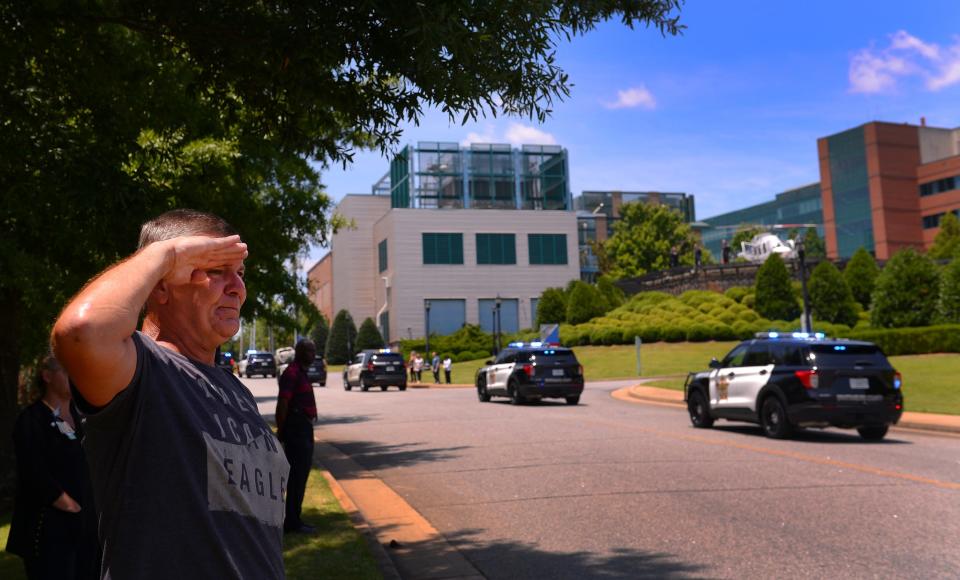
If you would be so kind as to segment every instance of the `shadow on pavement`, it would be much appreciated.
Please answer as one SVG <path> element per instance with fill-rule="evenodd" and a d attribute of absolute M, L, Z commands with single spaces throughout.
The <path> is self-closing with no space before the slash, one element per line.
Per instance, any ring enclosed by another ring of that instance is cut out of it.
<path fill-rule="evenodd" d="M 898 439 L 889 434 L 882 441 L 867 441 L 860 436 L 856 430 L 832 429 L 799 429 L 795 430 L 789 441 L 804 443 L 833 444 L 896 445 L 903 444 L 913 445 L 910 441 Z M 754 436 L 766 439 L 762 429 L 755 425 L 715 425 L 714 429 L 722 432 L 737 433 Z"/>
<path fill-rule="evenodd" d="M 398 467 L 407 467 L 428 462 L 443 461 L 460 456 L 457 452 L 470 447 L 464 446 L 437 448 L 418 448 L 419 443 L 386 445 L 377 443 L 361 441 L 326 441 L 358 463 L 364 468 L 371 471 Z"/>
<path fill-rule="evenodd" d="M 329 415 L 321 413 L 318 413 L 317 421 L 314 426 L 348 424 L 354 424 L 366 422 L 376 419 L 379 415 Z"/>

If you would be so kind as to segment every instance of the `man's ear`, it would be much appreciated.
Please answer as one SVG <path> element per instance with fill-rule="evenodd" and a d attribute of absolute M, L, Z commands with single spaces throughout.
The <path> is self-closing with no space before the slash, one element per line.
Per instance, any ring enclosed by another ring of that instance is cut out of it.
<path fill-rule="evenodd" d="M 159 304 L 166 304 L 169 300 L 170 296 L 168 287 L 166 281 L 160 280 L 150 293 L 149 299 L 154 301 Z"/>

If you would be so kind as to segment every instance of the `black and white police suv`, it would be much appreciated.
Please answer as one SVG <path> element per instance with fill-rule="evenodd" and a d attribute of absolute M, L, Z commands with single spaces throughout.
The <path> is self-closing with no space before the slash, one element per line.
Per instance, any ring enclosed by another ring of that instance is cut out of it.
<path fill-rule="evenodd" d="M 477 372 L 475 379 L 478 397 L 481 402 L 489 402 L 492 396 L 508 396 L 511 403 L 516 405 L 545 398 L 564 398 L 569 405 L 577 405 L 584 388 L 583 370 L 572 350 L 539 342 L 511 343 L 499 353 L 495 360 L 489 360 Z"/>
<path fill-rule="evenodd" d="M 383 392 L 390 386 L 396 386 L 401 391 L 405 391 L 407 387 L 406 369 L 402 355 L 387 349 L 379 350 L 365 350 L 355 356 L 352 363 L 345 366 L 343 373 L 343 385 L 345 390 L 350 391 L 353 386 L 358 386 L 363 391 L 367 391 L 372 387 L 379 386 Z"/>
<path fill-rule="evenodd" d="M 718 418 L 759 423 L 768 437 L 788 438 L 796 427 L 827 427 L 856 428 L 865 440 L 881 440 L 890 426 L 898 422 L 903 410 L 902 377 L 891 365 L 879 347 L 869 342 L 829 339 L 820 333 L 757 333 L 755 339 L 742 342 L 720 361 L 713 359 L 710 364 L 711 370 L 689 374 L 683 388 L 691 421 L 696 428 L 710 428 Z"/>

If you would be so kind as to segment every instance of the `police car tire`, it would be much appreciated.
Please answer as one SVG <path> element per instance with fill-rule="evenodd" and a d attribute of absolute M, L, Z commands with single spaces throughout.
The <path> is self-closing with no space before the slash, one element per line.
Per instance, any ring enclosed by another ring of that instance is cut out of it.
<path fill-rule="evenodd" d="M 477 390 L 478 400 L 483 403 L 491 401 L 491 397 L 487 391 L 485 381 L 485 379 L 480 378 L 477 383 Z"/>
<path fill-rule="evenodd" d="M 866 426 L 857 428 L 858 432 L 863 439 L 870 441 L 880 441 L 885 437 L 888 431 L 888 426 Z"/>
<path fill-rule="evenodd" d="M 776 395 L 769 395 L 762 403 L 760 418 L 762 428 L 768 437 L 776 439 L 784 439 L 790 437 L 792 430 L 786 412 L 784 405 Z"/>
<path fill-rule="evenodd" d="M 352 387 L 351 386 L 349 382 L 349 380 L 346 374 L 347 373 L 344 373 L 343 378 L 343 382 L 344 388 L 346 391 L 350 391 Z"/>
<path fill-rule="evenodd" d="M 578 404 L 580 400 L 580 396 L 578 395 L 573 395 L 565 397 L 566 403 L 566 404 L 571 405 L 576 405 Z"/>
<path fill-rule="evenodd" d="M 688 400 L 688 410 L 692 425 L 696 428 L 711 428 L 714 423 L 714 419 L 709 412 L 709 407 L 703 393 L 699 390 L 695 390 L 691 394 Z"/>
<path fill-rule="evenodd" d="M 407 385 L 406 384 L 402 384 L 398 386 L 398 387 L 400 391 L 404 391 L 407 389 Z"/>
<path fill-rule="evenodd" d="M 521 394 L 520 394 L 515 382 L 511 380 L 508 384 L 508 391 L 510 399 L 510 403 L 513 405 L 521 405 L 525 403 L 525 400 Z"/>

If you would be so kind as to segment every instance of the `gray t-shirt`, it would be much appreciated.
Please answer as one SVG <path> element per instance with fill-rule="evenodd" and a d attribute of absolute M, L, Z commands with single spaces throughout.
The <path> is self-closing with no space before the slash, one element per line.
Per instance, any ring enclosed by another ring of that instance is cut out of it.
<path fill-rule="evenodd" d="M 239 578 L 264 579 L 284 577 L 282 554 L 282 526 L 289 465 L 279 443 L 259 413 L 254 398 L 238 379 L 219 368 L 198 363 L 163 347 L 139 332 L 132 335 L 137 351 L 137 367 L 132 383 L 105 407 L 95 409 L 77 396 L 79 407 L 89 415 L 84 443 L 100 517 L 100 537 L 103 549 L 103 579 Z"/>

